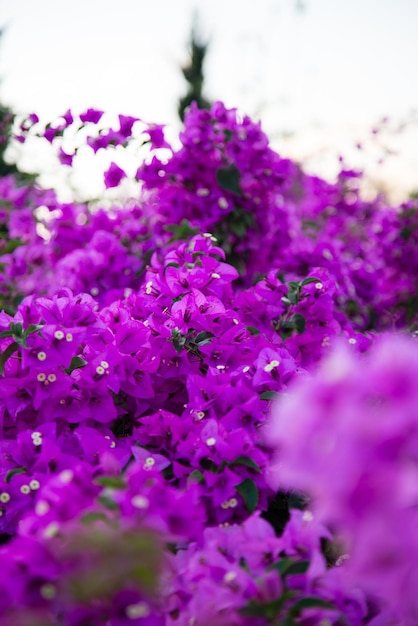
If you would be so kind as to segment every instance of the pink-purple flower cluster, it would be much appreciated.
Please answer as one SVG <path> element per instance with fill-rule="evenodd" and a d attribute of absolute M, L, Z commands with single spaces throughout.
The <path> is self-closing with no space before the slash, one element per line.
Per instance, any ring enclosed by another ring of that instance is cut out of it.
<path fill-rule="evenodd" d="M 81 134 L 94 153 L 108 149 L 112 163 L 104 174 L 105 187 L 116 187 L 128 176 L 117 162 L 118 152 L 136 142 L 149 147 L 148 158 L 137 168 L 138 195 L 121 208 L 60 202 L 53 191 L 18 185 L 12 177 L 0 178 L 0 542 L 1 574 L 0 625 L 63 626 L 272 626 L 413 625 L 418 610 L 413 594 L 418 560 L 415 533 L 415 440 L 417 349 L 413 339 L 380 336 L 391 331 L 414 333 L 417 321 L 417 201 L 391 208 L 382 198 L 367 202 L 360 197 L 357 172 L 342 171 L 334 185 L 312 176 L 271 149 L 260 125 L 217 102 L 210 111 L 189 110 L 177 150 L 167 144 L 163 127 L 120 115 L 115 128 L 104 126 L 102 111 L 90 109 L 78 116 L 70 111 L 44 129 L 33 114 L 19 126 L 19 141 L 36 134 L 56 146 L 58 157 L 67 168 L 76 159 L 80 140 L 70 149 L 70 138 Z"/>
<path fill-rule="evenodd" d="M 347 560 L 344 568 L 346 576 L 377 596 L 394 611 L 396 623 L 415 624 L 418 613 L 416 591 L 418 583 L 417 484 L 418 389 L 416 383 L 418 372 L 418 351 L 415 339 L 389 335 L 380 337 L 371 351 L 361 356 L 350 353 L 342 346 L 323 362 L 318 373 L 276 405 L 269 438 L 277 447 L 277 457 L 270 470 L 273 482 L 311 494 L 313 511 L 325 522 L 332 525 L 339 537 L 341 554 L 339 560 Z"/>

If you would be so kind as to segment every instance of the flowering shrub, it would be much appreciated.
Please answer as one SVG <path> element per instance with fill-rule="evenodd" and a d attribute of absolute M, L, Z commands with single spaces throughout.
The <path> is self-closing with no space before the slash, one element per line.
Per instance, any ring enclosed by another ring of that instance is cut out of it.
<path fill-rule="evenodd" d="M 305 174 L 299 166 L 273 152 L 259 125 L 216 102 L 210 111 L 190 110 L 176 150 L 166 142 L 163 127 L 122 115 L 116 128 L 103 126 L 103 112 L 91 109 L 78 116 L 68 110 L 57 123 L 43 128 L 34 114 L 20 124 L 18 140 L 38 134 L 56 147 L 62 166 L 71 167 L 83 142 L 94 151 L 112 151 L 111 164 L 104 174 L 104 187 L 115 189 L 130 177 L 116 162 L 119 151 L 139 143 L 148 146 L 149 154 L 137 169 L 138 195 L 122 207 L 60 202 L 54 192 L 33 186 L 19 187 L 11 176 L 0 179 L 1 212 L 0 267 L 0 451 L 1 625 L 122 626 L 126 625 L 209 626 L 416 624 L 416 447 L 415 443 L 417 352 L 414 340 L 400 336 L 415 333 L 417 321 L 417 202 L 391 207 L 381 198 L 365 202 L 358 192 L 358 172 L 342 171 L 334 185 Z"/>

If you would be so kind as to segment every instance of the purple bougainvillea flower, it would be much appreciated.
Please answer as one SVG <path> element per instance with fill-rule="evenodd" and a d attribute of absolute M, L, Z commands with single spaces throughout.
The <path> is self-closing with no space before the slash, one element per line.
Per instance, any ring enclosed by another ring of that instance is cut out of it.
<path fill-rule="evenodd" d="M 64 119 L 66 126 L 70 126 L 73 123 L 74 119 L 73 115 L 72 114 L 71 109 L 68 109 L 61 117 Z"/>
<path fill-rule="evenodd" d="M 64 165 L 71 166 L 74 158 L 75 154 L 70 154 L 65 152 L 62 147 L 60 147 L 58 153 L 58 157 L 60 161 L 60 163 Z"/>
<path fill-rule="evenodd" d="M 119 121 L 120 127 L 118 131 L 117 131 L 119 135 L 125 139 L 129 138 L 132 134 L 132 128 L 136 121 L 140 121 L 140 119 L 136 117 L 129 116 L 123 115 L 119 115 Z"/>
<path fill-rule="evenodd" d="M 112 162 L 109 167 L 104 174 L 104 180 L 106 188 L 110 188 L 117 187 L 120 183 L 122 179 L 126 178 L 126 172 L 120 168 L 116 163 Z"/>
<path fill-rule="evenodd" d="M 149 135 L 151 147 L 154 149 L 164 148 L 171 149 L 171 147 L 165 139 L 164 134 L 164 125 L 151 124 L 147 126 L 145 133 Z"/>
<path fill-rule="evenodd" d="M 84 123 L 91 123 L 96 124 L 99 122 L 103 115 L 103 111 L 96 109 L 92 108 L 88 108 L 84 113 L 80 114 L 80 120 Z"/>

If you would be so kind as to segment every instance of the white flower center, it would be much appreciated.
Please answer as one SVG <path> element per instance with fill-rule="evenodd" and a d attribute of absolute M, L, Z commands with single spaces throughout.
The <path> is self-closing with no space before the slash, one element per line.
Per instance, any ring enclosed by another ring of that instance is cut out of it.
<path fill-rule="evenodd" d="M 47 600 L 52 599 L 56 596 L 56 588 L 54 585 L 50 584 L 46 584 L 42 585 L 40 589 L 40 593 L 43 598 Z"/>
<path fill-rule="evenodd" d="M 126 609 L 126 614 L 128 618 L 133 619 L 142 617 L 146 617 L 150 614 L 149 606 L 143 602 L 139 602 L 139 603 L 127 606 Z"/>
<path fill-rule="evenodd" d="M 264 371 L 267 372 L 271 372 L 274 368 L 278 367 L 280 363 L 279 362 L 278 360 L 272 360 L 271 362 L 266 364 L 264 367 Z"/>
<path fill-rule="evenodd" d="M 131 504 L 136 508 L 141 509 L 147 509 L 149 505 L 149 501 L 147 497 L 140 495 L 136 495 L 138 496 L 134 496 L 131 500 Z"/>
<path fill-rule="evenodd" d="M 41 500 L 36 504 L 35 508 L 35 512 L 38 516 L 42 516 L 45 515 L 49 512 L 50 508 L 49 504 L 45 501 Z"/>

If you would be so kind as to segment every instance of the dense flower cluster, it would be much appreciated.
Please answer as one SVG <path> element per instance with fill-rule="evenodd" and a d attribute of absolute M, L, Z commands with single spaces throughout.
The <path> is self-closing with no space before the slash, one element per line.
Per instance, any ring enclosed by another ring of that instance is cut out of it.
<path fill-rule="evenodd" d="M 412 201 L 394 209 L 381 198 L 367 202 L 359 196 L 357 172 L 342 171 L 334 185 L 305 174 L 299 166 L 273 152 L 259 125 L 216 102 L 210 111 L 190 110 L 176 150 L 166 142 L 163 127 L 121 115 L 115 128 L 103 126 L 103 112 L 91 109 L 77 116 L 69 110 L 56 123 L 43 128 L 34 114 L 21 124 L 18 139 L 37 134 L 56 146 L 59 160 L 68 168 L 77 157 L 78 140 L 70 151 L 67 132 L 82 133 L 92 151 L 115 151 L 104 178 L 105 188 L 117 188 L 129 175 L 116 163 L 118 151 L 136 141 L 149 146 L 149 155 L 138 168 L 139 196 L 119 207 L 60 202 L 52 191 L 17 184 L 11 176 L 0 179 L 1 212 L 0 251 L 0 500 L 1 575 L 0 624 L 43 626 L 220 626 L 413 624 L 418 608 L 413 597 L 418 559 L 415 525 L 415 449 L 417 349 L 413 340 L 380 336 L 392 330 L 414 333 L 417 321 L 417 260 L 418 204 Z M 269 416 L 275 397 L 290 398 L 276 409 L 277 421 Z"/>

